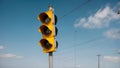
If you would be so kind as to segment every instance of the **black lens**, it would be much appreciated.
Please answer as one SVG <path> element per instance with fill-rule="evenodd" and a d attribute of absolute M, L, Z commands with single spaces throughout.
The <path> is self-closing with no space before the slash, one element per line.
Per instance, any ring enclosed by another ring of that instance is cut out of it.
<path fill-rule="evenodd" d="M 46 24 L 49 23 L 51 19 L 50 19 L 46 13 L 41 13 L 39 16 L 39 17 L 43 24 L 44 23 Z"/>
<path fill-rule="evenodd" d="M 47 26 L 43 25 L 39 28 L 42 33 L 42 34 L 46 35 L 50 35 L 52 31 L 47 27 Z"/>
<path fill-rule="evenodd" d="M 46 27 L 44 27 L 44 34 L 46 35 L 48 35 L 52 32 Z"/>
<path fill-rule="evenodd" d="M 51 19 L 47 17 L 44 19 L 44 23 L 48 23 L 50 20 Z"/>
<path fill-rule="evenodd" d="M 47 49 L 50 49 L 52 45 L 46 40 L 44 40 L 43 43 L 44 43 L 44 47 Z"/>

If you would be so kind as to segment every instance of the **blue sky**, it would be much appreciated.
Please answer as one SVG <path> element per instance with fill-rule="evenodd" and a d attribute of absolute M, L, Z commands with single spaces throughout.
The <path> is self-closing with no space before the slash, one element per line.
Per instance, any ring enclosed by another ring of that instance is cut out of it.
<path fill-rule="evenodd" d="M 117 13 L 120 8 L 120 1 L 118 0 L 66 0 L 0 0 L 0 68 L 48 68 L 48 54 L 42 52 L 42 47 L 38 45 L 38 41 L 42 38 L 40 33 L 38 31 L 39 26 L 40 28 L 41 22 L 37 20 L 38 15 L 43 12 L 47 11 L 50 4 L 52 4 L 56 14 L 58 18 L 57 26 L 58 30 L 57 41 L 58 39 L 59 46 L 56 52 L 54 52 L 54 68 L 97 68 L 97 55 L 100 54 L 100 64 L 101 68 L 119 68 L 120 66 L 120 17 Z"/>

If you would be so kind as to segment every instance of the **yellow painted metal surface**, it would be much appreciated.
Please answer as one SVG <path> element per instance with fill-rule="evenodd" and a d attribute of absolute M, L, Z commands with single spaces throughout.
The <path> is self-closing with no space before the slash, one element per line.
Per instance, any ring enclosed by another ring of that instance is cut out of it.
<path fill-rule="evenodd" d="M 53 46 L 49 49 L 45 48 L 43 44 L 44 43 L 39 42 L 39 45 L 41 45 L 43 49 L 44 54 L 45 53 L 52 52 L 56 51 L 55 43 L 56 43 L 54 36 L 55 38 L 55 32 L 54 19 L 53 15 L 54 16 L 53 10 L 49 10 L 46 12 L 42 13 L 38 16 L 38 20 L 40 20 L 42 24 L 41 26 L 45 26 L 44 25 L 48 27 L 48 29 L 52 31 L 50 35 L 46 35 L 42 34 L 42 29 L 39 28 L 38 31 L 41 32 L 42 36 L 42 40 L 43 39 L 49 40 L 47 41 Z M 47 15 L 50 20 L 48 23 L 46 23 L 42 20 L 46 17 L 47 17 Z"/>

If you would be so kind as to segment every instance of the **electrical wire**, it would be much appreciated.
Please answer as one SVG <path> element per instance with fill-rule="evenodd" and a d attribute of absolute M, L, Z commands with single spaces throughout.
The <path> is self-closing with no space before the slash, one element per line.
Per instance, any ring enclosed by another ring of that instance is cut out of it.
<path fill-rule="evenodd" d="M 76 53 L 77 51 L 76 51 L 77 50 L 76 47 L 81 46 L 86 44 L 89 44 L 89 43 L 95 42 L 95 41 L 98 41 L 98 40 L 104 39 L 103 37 L 97 37 L 93 39 L 81 43 L 78 43 L 77 45 L 76 44 L 73 44 L 73 46 L 67 48 L 62 49 L 61 51 L 57 52 L 57 54 L 55 55 L 57 57 L 59 56 L 60 57 L 59 55 L 63 54 L 64 51 L 70 49 L 70 48 L 74 48 L 74 50 L 73 50 L 74 52 L 72 52 L 73 53 L 72 56 L 69 56 L 69 58 L 73 59 L 73 66 L 74 66 L 74 68 L 76 68 L 76 65 L 77 65 L 77 56 L 78 54 Z M 93 45 L 87 45 L 86 48 L 90 48 L 90 47 L 93 47 Z M 68 59 L 68 60 L 65 61 L 70 61 L 67 56 L 66 57 L 64 57 L 64 59 Z M 67 52 L 71 53 L 70 51 Z M 58 54 L 59 52 L 60 54 Z M 76 45 L 76 46 L 75 45 Z M 94 46 L 95 47 L 95 46 Z M 80 49 L 80 48 L 79 48 Z M 65 54 L 65 53 L 64 53 Z M 65 55 L 64 55 L 65 56 Z"/>
<path fill-rule="evenodd" d="M 99 36 L 101 37 L 97 37 L 93 39 L 83 42 L 76 44 L 72 44 L 72 46 L 62 49 L 61 51 L 57 52 L 58 53 L 62 52 L 71 48 L 74 48 L 87 44 L 97 41 L 103 39 L 103 37 Z M 92 45 L 90 46 L 89 47 L 89 48 L 93 46 Z M 76 46 L 75 47 L 75 45 L 76 45 Z M 87 47 L 86 46 L 86 48 L 87 48 Z"/>
<path fill-rule="evenodd" d="M 61 19 L 70 14 L 74 12 L 78 9 L 89 3 L 91 0 L 88 0 L 83 3 L 74 8 L 70 11 L 59 18 Z"/>

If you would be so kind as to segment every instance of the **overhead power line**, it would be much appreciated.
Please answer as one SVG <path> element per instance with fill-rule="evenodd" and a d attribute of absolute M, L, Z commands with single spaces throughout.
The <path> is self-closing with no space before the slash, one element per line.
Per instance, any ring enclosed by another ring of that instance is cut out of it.
<path fill-rule="evenodd" d="M 67 13 L 60 17 L 60 19 L 61 19 L 66 16 L 69 15 L 69 14 L 74 12 L 78 9 L 89 3 L 91 0 L 88 0 L 84 2 L 85 3 L 80 4 L 71 10 Z"/>
<path fill-rule="evenodd" d="M 76 44 L 71 44 L 73 45 L 66 48 L 62 49 L 62 51 L 67 50 L 71 48 L 74 48 L 87 44 L 97 41 L 103 39 L 103 37 L 99 36 L 101 37 L 97 37 L 93 39 L 83 42 Z M 92 44 L 91 46 L 87 46 L 86 48 L 94 47 L 93 46 Z M 60 50 L 59 52 L 61 52 Z"/>

